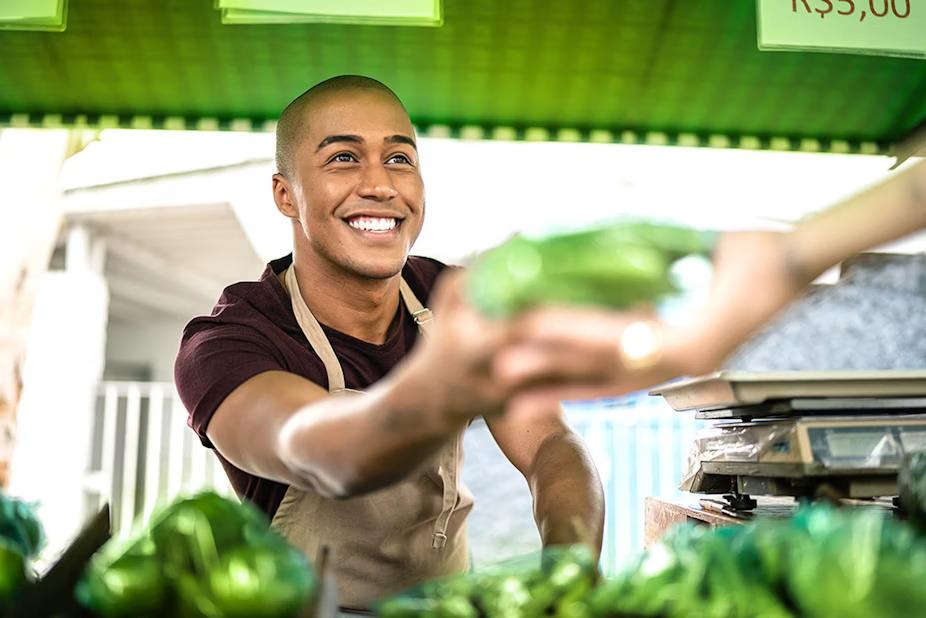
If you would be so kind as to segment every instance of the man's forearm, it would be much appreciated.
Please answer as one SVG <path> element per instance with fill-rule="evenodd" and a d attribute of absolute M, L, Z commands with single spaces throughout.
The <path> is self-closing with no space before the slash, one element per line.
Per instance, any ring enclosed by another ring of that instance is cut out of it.
<path fill-rule="evenodd" d="M 529 482 L 534 501 L 534 515 L 544 546 L 580 543 L 591 545 L 597 556 L 601 549 L 604 519 L 604 495 L 598 473 L 581 439 L 572 432 L 564 432 L 548 437 L 539 448 L 530 475 Z"/>
<path fill-rule="evenodd" d="M 394 375 L 361 394 L 346 393 L 332 396 L 306 406 L 289 419 L 280 431 L 280 450 L 284 461 L 297 477 L 305 480 L 306 488 L 333 497 L 348 497 L 379 489 L 404 478 L 438 450 L 457 431 L 462 430 L 466 419 L 456 419 L 447 415 L 432 395 L 425 373 L 417 370 L 411 362 L 397 369 Z"/>

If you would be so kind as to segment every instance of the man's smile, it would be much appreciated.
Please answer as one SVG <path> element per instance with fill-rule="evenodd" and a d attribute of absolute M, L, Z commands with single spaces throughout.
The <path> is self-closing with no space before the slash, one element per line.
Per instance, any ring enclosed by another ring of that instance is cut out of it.
<path fill-rule="evenodd" d="M 343 219 L 349 227 L 365 236 L 374 235 L 378 237 L 391 237 L 397 235 L 399 229 L 402 223 L 403 219 L 395 216 L 386 215 L 358 214 L 347 217 Z"/>

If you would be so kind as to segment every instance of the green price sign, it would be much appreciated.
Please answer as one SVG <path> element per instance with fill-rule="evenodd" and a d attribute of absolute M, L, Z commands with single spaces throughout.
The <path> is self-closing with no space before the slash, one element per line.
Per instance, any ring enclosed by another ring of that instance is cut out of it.
<path fill-rule="evenodd" d="M 758 30 L 758 45 L 760 50 L 792 50 L 896 56 L 926 59 L 926 3 L 922 0 L 757 0 Z"/>

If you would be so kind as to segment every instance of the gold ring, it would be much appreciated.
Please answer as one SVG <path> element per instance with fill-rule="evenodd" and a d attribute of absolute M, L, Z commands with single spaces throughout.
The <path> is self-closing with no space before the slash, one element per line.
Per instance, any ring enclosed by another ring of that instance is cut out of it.
<path fill-rule="evenodd" d="M 651 368 L 657 364 L 662 358 L 664 343 L 663 327 L 656 321 L 640 321 L 631 322 L 621 333 L 618 349 L 619 360 L 624 368 L 632 370 L 643 370 Z"/>

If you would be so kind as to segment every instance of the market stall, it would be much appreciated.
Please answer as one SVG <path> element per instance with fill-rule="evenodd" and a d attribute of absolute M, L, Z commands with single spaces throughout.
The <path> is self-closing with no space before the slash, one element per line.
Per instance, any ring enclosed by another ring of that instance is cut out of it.
<path fill-rule="evenodd" d="M 164 128 L 215 130 L 265 130 L 295 93 L 328 76 L 349 73 L 374 75 L 397 90 L 422 134 L 459 137 L 641 143 L 826 152 L 892 153 L 922 127 L 926 113 L 926 68 L 917 59 L 851 54 L 759 51 L 756 3 L 713 0 L 682 2 L 676 0 L 566 3 L 552 1 L 499 3 L 488 0 L 439 2 L 441 25 L 411 26 L 354 25 L 349 23 L 227 24 L 210 0 L 165 3 L 148 0 L 127 4 L 111 0 L 69 0 L 63 32 L 0 30 L 4 62 L 0 78 L 0 123 L 6 126 Z M 814 24 L 859 18 L 814 13 L 800 16 Z M 891 20 L 907 22 L 892 14 L 860 23 L 875 30 Z"/>
<path fill-rule="evenodd" d="M 308 85 L 336 74 L 372 75 L 396 89 L 421 135 L 467 139 L 575 141 L 885 155 L 885 168 L 921 153 L 926 143 L 926 65 L 915 34 L 926 16 L 912 2 L 778 2 L 798 25 L 792 36 L 765 12 L 767 2 L 716 0 L 603 0 L 581 3 L 446 0 L 428 3 L 433 12 L 416 23 L 373 12 L 361 15 L 321 14 L 272 15 L 211 0 L 177 1 L 65 0 L 45 3 L 47 13 L 28 16 L 29 2 L 17 3 L 23 14 L 0 15 L 0 127 L 95 130 L 103 128 L 269 131 L 284 104 Z M 672 616 L 669 605 L 611 604 L 614 594 L 645 595 L 630 576 L 601 588 L 585 557 L 566 555 L 541 568 L 523 568 L 511 579 L 512 596 L 492 614 L 622 615 L 623 611 Z M 818 448 L 846 448 L 842 434 L 875 429 L 898 442 L 917 441 L 926 388 L 916 387 L 849 394 L 867 401 L 847 404 L 839 390 L 808 397 L 842 399 L 824 412 L 866 411 L 867 425 L 832 425 L 832 415 L 822 415 L 833 438 Z M 780 393 L 757 401 L 704 400 L 695 407 L 708 418 L 728 417 L 751 427 L 756 420 L 796 425 L 791 434 L 806 437 L 811 421 L 793 420 L 798 393 Z M 787 529 L 748 528 L 741 539 L 747 553 L 784 533 L 797 545 L 812 537 L 816 526 L 830 527 L 820 542 L 833 543 L 878 525 L 868 517 L 816 511 Z M 734 502 L 760 493 L 783 494 L 781 479 L 794 479 L 795 466 L 817 466 L 815 445 L 794 439 L 795 451 L 810 458 L 787 462 L 789 473 L 778 475 L 707 458 L 706 474 L 732 480 Z M 15 393 L 0 403 L 0 415 L 13 416 L 23 341 L 2 335 L 20 324 L 0 311 L 0 378 L 0 392 Z M 864 499 L 895 495 L 901 456 L 865 468 L 861 484 L 840 468 L 849 488 L 836 498 Z M 388 615 L 485 615 L 457 600 L 438 611 L 431 601 L 452 597 L 437 584 L 383 609 Z M 678 557 L 694 546 L 699 556 L 719 555 L 724 536 L 692 531 L 668 538 Z M 904 552 L 918 558 L 926 555 L 909 529 L 890 524 L 888 563 Z M 23 257 L 0 276 L 0 297 L 23 295 Z M 0 213 L 0 225 L 48 213 L 8 209 Z M 822 551 L 807 558 L 794 549 L 779 565 L 803 559 L 824 564 L 835 555 Z M 768 600 L 769 615 L 791 615 L 785 601 Z M 490 580 L 473 579 L 459 585 L 469 593 Z M 715 566 L 706 558 L 688 565 L 693 570 Z M 769 590 L 743 579 L 741 591 Z M 784 582 L 781 571 L 769 571 L 769 582 Z M 895 572 L 891 566 L 874 581 L 881 583 Z M 910 400 L 900 413 L 895 400 L 902 396 Z M 719 505 L 741 514 L 741 503 Z M 789 583 L 804 593 L 807 579 Z M 872 451 L 852 454 L 869 462 Z M 667 575 L 665 589 L 679 583 Z M 889 415 L 871 421 L 872 411 Z M 814 46 L 814 36 L 830 37 Z M 597 589 L 593 605 L 584 602 Z M 504 572 L 491 585 L 506 581 Z"/>

